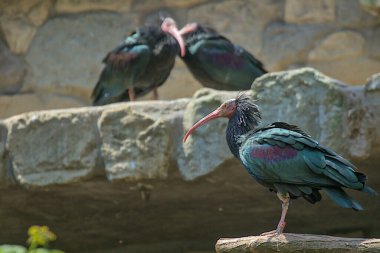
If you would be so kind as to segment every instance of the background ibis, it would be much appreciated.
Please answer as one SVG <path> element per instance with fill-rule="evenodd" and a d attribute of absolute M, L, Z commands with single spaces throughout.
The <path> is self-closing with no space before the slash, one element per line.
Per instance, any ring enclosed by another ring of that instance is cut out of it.
<path fill-rule="evenodd" d="M 163 20 L 161 25 L 155 26 L 144 26 L 136 30 L 129 36 L 117 47 L 107 54 L 103 61 L 105 66 L 92 93 L 93 105 L 102 105 L 127 100 L 135 100 L 135 89 L 147 91 L 153 90 L 156 100 L 158 96 L 156 88 L 164 83 L 168 77 L 175 62 L 175 57 L 179 52 L 181 56 L 185 55 L 184 41 L 180 35 L 175 22 L 172 18 L 168 17 Z"/>

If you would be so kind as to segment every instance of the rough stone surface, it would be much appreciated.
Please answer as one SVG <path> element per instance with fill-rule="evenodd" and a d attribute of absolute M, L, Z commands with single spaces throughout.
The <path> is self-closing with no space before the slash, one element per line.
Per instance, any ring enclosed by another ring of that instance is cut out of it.
<path fill-rule="evenodd" d="M 12 52 L 17 53 L 26 53 L 36 33 L 36 27 L 29 23 L 26 18 L 20 17 L 0 17 L 0 24 L 3 34 L 8 45 Z"/>
<path fill-rule="evenodd" d="M 351 85 L 363 85 L 368 77 L 380 71 L 380 61 L 369 58 L 364 56 L 354 57 L 346 59 L 339 60 L 332 62 L 312 62 L 308 65 L 315 68 L 327 75 L 340 80 Z M 355 72 L 355 75 L 351 74 Z"/>
<path fill-rule="evenodd" d="M 6 140 L 8 131 L 6 125 L 0 119 L 0 187 L 6 185 L 7 183 L 7 160 L 5 148 Z"/>
<path fill-rule="evenodd" d="M 140 1 L 135 1 L 133 4 L 133 9 L 140 11 L 151 11 L 155 9 L 165 8 L 190 8 L 194 6 L 198 5 L 202 3 L 207 2 L 207 0 L 164 0 L 160 1 L 152 0 L 138 0 Z"/>
<path fill-rule="evenodd" d="M 338 32 L 330 35 L 320 42 L 318 46 L 309 53 L 308 60 L 311 61 L 332 61 L 342 59 L 355 57 L 360 56 L 363 52 L 365 48 L 366 44 L 365 39 L 359 33 L 348 31 L 343 32 Z"/>
<path fill-rule="evenodd" d="M 28 19 L 36 26 L 40 26 L 45 22 L 49 15 L 49 11 L 51 6 L 52 1 L 48 0 L 40 0 L 36 5 L 32 7 L 27 16 L 28 16 Z"/>
<path fill-rule="evenodd" d="M 11 164 L 13 180 L 22 185 L 44 185 L 74 182 L 89 176 L 94 173 L 98 156 L 98 145 L 99 139 L 96 124 L 98 109 L 83 109 L 60 111 L 49 111 L 33 112 L 13 117 L 4 121 L 8 128 L 7 148 Z M 80 131 L 80 129 L 85 129 L 85 131 Z"/>
<path fill-rule="evenodd" d="M 229 149 L 225 137 L 225 131 L 227 124 L 227 120 L 216 120 L 200 128 L 184 143 L 177 159 L 179 170 L 182 176 L 187 180 L 191 180 L 211 172 L 228 159 L 234 158 Z M 200 119 L 218 107 L 221 103 L 230 98 L 236 96 L 236 93 L 230 92 L 222 92 L 209 89 L 202 89 L 195 94 L 193 98 L 187 106 L 184 112 L 183 127 L 185 132 Z M 219 147 L 215 149 L 209 147 Z"/>
<path fill-rule="evenodd" d="M 375 16 L 380 16 L 380 1 L 378 0 L 359 0 L 360 3 L 363 9 Z"/>
<path fill-rule="evenodd" d="M 263 45 L 263 55 L 262 60 L 270 70 L 280 70 L 286 68 L 286 66 L 292 63 L 301 62 L 307 58 L 307 52 L 314 47 L 314 43 L 327 34 L 332 30 L 332 27 L 325 25 L 312 24 L 306 25 L 289 24 L 277 22 L 270 24 L 265 30 L 263 37 L 264 42 Z"/>
<path fill-rule="evenodd" d="M 101 154 L 104 161 L 106 174 L 109 180 L 120 179 L 138 180 L 145 178 L 166 178 L 168 173 L 168 169 L 170 158 L 169 150 L 170 136 L 162 119 L 156 120 L 147 114 L 135 111 L 132 105 L 124 105 L 103 111 L 98 123 L 100 134 L 102 139 Z"/>
<path fill-rule="evenodd" d="M 200 22 L 212 26 L 219 32 L 230 39 L 235 43 L 239 44 L 260 58 L 262 45 L 262 32 L 271 20 L 281 19 L 283 14 L 282 10 L 283 6 L 282 1 L 273 1 L 269 0 L 259 1 L 244 1 L 238 0 L 236 1 L 224 1 L 213 3 L 204 4 L 196 7 L 189 10 L 188 15 L 188 22 Z"/>
<path fill-rule="evenodd" d="M 15 115 L 27 112 L 42 110 L 46 108 L 54 109 L 67 108 L 77 107 L 81 107 L 86 105 L 86 103 L 75 98 L 71 97 L 60 96 L 52 94 L 46 94 L 43 93 L 39 94 L 22 94 L 10 96 L 0 96 L 0 108 L 3 108 L 0 112 L 0 118 L 6 118 Z"/>
<path fill-rule="evenodd" d="M 368 78 L 367 82 L 365 86 L 365 91 L 368 92 L 380 91 L 380 73 L 374 75 L 369 78 Z"/>
<path fill-rule="evenodd" d="M 27 16 L 27 14 L 42 2 L 47 1 L 45 0 L 17 0 L 15 1 L 0 1 L 0 12 L 2 15 L 9 16 L 16 16 L 20 15 L 23 16 Z"/>
<path fill-rule="evenodd" d="M 89 11 L 99 11 L 103 10 L 112 11 L 126 11 L 130 9 L 133 0 L 101 0 L 103 1 L 95 0 L 86 0 L 82 1 L 74 0 L 57 0 L 55 6 L 56 11 L 59 13 L 75 13 Z"/>
<path fill-rule="evenodd" d="M 9 49 L 0 41 L 0 94 L 11 94 L 16 93 L 20 90 L 22 86 L 22 82 L 26 74 L 26 66 L 24 61 L 20 58 L 11 53 Z M 1 110 L 2 113 L 5 110 Z"/>
<path fill-rule="evenodd" d="M 271 73 L 260 78 L 255 81 L 252 88 L 257 94 L 253 97 L 258 100 L 262 112 L 263 124 L 270 123 L 276 121 L 283 121 L 297 125 L 323 144 L 338 152 L 345 153 L 345 143 L 341 141 L 344 136 L 341 129 L 342 125 L 343 115 L 345 111 L 345 94 L 343 90 L 345 86 L 341 83 L 309 68 L 302 69 L 284 72 Z M 273 110 L 275 104 L 277 109 Z"/>
<path fill-rule="evenodd" d="M 50 20 L 41 28 L 36 36 L 26 57 L 27 62 L 32 66 L 25 82 L 25 89 L 41 90 L 63 94 L 75 95 L 89 102 L 91 92 L 97 80 L 102 68 L 102 60 L 108 51 L 114 48 L 122 40 L 124 35 L 128 34 L 137 26 L 135 14 L 122 15 L 106 13 L 94 13 L 73 17 L 63 16 Z"/>
<path fill-rule="evenodd" d="M 336 23 L 340 26 L 344 28 L 360 28 L 367 27 L 376 26 L 380 23 L 380 19 L 373 15 L 371 15 L 362 8 L 360 2 L 357 0 L 336 0 L 336 17 L 337 15 Z"/>
<path fill-rule="evenodd" d="M 378 59 L 379 61 L 380 59 L 380 47 L 378 46 L 380 43 L 380 27 L 370 32 L 370 35 L 368 41 L 369 54 L 370 56 Z"/>
<path fill-rule="evenodd" d="M 285 9 L 285 20 L 289 23 L 316 23 L 333 22 L 335 19 L 335 7 L 336 5 L 335 0 L 306 0 L 302 1 L 294 0 L 286 0 Z"/>

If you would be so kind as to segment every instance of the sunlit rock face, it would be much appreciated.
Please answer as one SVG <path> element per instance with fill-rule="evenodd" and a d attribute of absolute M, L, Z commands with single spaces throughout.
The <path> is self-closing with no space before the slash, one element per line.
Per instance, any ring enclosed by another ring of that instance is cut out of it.
<path fill-rule="evenodd" d="M 3 121 L 1 126 L 2 146 L 0 146 L 1 168 L 4 182 L 26 185 L 38 185 L 61 184 L 91 179 L 94 175 L 102 175 L 109 180 L 123 179 L 133 181 L 144 179 L 167 179 L 173 171 L 178 171 L 184 180 L 193 180 L 201 176 L 207 175 L 234 159 L 228 148 L 225 138 L 226 119 L 216 120 L 200 128 L 183 144 L 182 139 L 184 133 L 201 118 L 215 109 L 225 100 L 236 97 L 239 92 L 231 92 L 202 89 L 196 93 L 192 99 L 183 99 L 168 101 L 151 101 L 127 103 L 118 103 L 107 106 L 32 112 L 12 117 Z M 380 146 L 379 117 L 377 112 L 379 108 L 378 75 L 372 76 L 367 85 L 353 88 L 310 68 L 271 73 L 263 76 L 254 82 L 250 91 L 244 91 L 256 100 L 262 112 L 262 125 L 277 121 L 283 121 L 299 126 L 324 145 L 355 161 L 366 161 L 376 156 Z"/>

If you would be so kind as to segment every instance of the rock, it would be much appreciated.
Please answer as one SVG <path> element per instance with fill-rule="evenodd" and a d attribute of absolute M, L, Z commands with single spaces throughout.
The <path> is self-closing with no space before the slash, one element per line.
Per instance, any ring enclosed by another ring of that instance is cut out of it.
<path fill-rule="evenodd" d="M 7 156 L 5 148 L 7 135 L 8 131 L 5 124 L 4 125 L 3 121 L 0 121 L 0 188 L 7 185 Z"/>
<path fill-rule="evenodd" d="M 360 1 L 356 0 L 336 0 L 336 24 L 344 28 L 355 28 L 362 29 L 365 27 L 375 27 L 380 24 L 380 20 L 378 17 L 368 14 L 361 6 Z"/>
<path fill-rule="evenodd" d="M 48 0 L 17 0 L 15 1 L 0 1 L 0 11 L 2 15 L 7 16 L 14 16 L 12 17 L 19 16 L 27 16 L 27 15 L 33 8 L 37 6 L 42 2 L 46 1 Z"/>
<path fill-rule="evenodd" d="M 380 73 L 378 73 L 368 78 L 368 79 L 366 84 L 364 88 L 366 92 L 379 92 L 380 90 Z"/>
<path fill-rule="evenodd" d="M 133 6 L 133 9 L 139 11 L 151 11 L 156 9 L 165 8 L 190 8 L 208 1 L 204 0 L 164 0 L 160 1 L 150 0 L 140 0 L 135 2 Z"/>
<path fill-rule="evenodd" d="M 182 176 L 186 180 L 192 180 L 196 178 L 207 174 L 215 170 L 220 165 L 233 157 L 227 145 L 225 138 L 225 132 L 227 124 L 227 120 L 216 120 L 200 128 L 183 144 L 182 149 L 178 156 L 177 161 L 179 170 Z M 183 125 L 184 132 L 182 136 L 199 120 L 218 107 L 225 100 L 236 96 L 237 92 L 228 92 L 218 91 L 211 89 L 202 89 L 195 94 L 193 98 L 187 106 L 184 112 Z M 217 148 L 210 148 L 212 147 L 219 147 Z"/>
<path fill-rule="evenodd" d="M 15 115 L 27 112 L 33 111 L 44 110 L 47 108 L 52 109 L 56 109 L 77 107 L 81 107 L 87 104 L 86 103 L 75 98 L 71 97 L 60 96 L 52 94 L 18 94 L 20 95 L 6 96 L 0 96 L 0 118 L 6 118 Z"/>
<path fill-rule="evenodd" d="M 170 160 L 169 146 L 170 142 L 170 135 L 166 128 L 162 119 L 155 119 L 148 114 L 139 112 L 135 110 L 133 105 L 125 104 L 117 107 L 112 107 L 103 111 L 98 123 L 101 139 L 102 137 L 101 155 L 104 161 L 106 173 L 108 180 L 121 179 L 137 180 L 147 178 L 166 178 L 168 173 L 168 168 Z"/>
<path fill-rule="evenodd" d="M 51 6 L 51 1 L 49 0 L 42 0 L 34 6 L 32 8 L 29 12 L 28 15 L 29 20 L 36 26 L 40 26 L 45 22 L 49 15 L 49 11 Z"/>
<path fill-rule="evenodd" d="M 310 66 L 317 69 L 325 74 L 343 81 L 351 85 L 360 85 L 364 84 L 367 78 L 375 73 L 379 72 L 380 68 L 380 60 L 371 59 L 364 56 L 359 56 L 346 59 L 339 60 L 331 62 L 313 62 L 309 63 Z"/>
<path fill-rule="evenodd" d="M 36 33 L 36 28 L 25 19 L 27 18 L 18 17 L 12 18 L 4 16 L 0 18 L 0 24 L 3 34 L 8 45 L 12 52 L 19 54 L 27 52 L 30 45 Z"/>
<path fill-rule="evenodd" d="M 102 60 L 106 54 L 108 52 L 120 43 L 124 36 L 130 33 L 137 25 L 137 14 L 122 15 L 107 13 L 91 13 L 74 17 L 68 16 L 62 16 L 54 19 L 50 19 L 44 26 L 40 28 L 26 56 L 26 59 L 30 66 L 30 70 L 25 81 L 24 90 L 41 90 L 41 92 L 53 92 L 57 94 L 71 95 L 79 97 L 89 103 L 90 101 L 90 95 L 102 69 Z"/>
<path fill-rule="evenodd" d="M 379 60 L 380 60 L 380 47 L 378 46 L 380 43 L 380 28 L 376 28 L 376 29 L 370 31 L 367 41 L 368 45 L 368 51 L 369 51 L 368 55 Z"/>
<path fill-rule="evenodd" d="M 305 253 L 315 253 L 324 252 L 328 253 L 343 252 L 351 253 L 364 252 L 380 252 L 380 239 L 350 238 L 335 237 L 323 235 L 297 234 L 290 234 L 286 233 L 277 237 L 273 241 L 273 236 L 254 236 L 239 238 L 223 238 L 218 240 L 215 247 L 217 253 L 242 253 L 249 252 L 266 253 L 273 252 L 293 253 L 301 251 Z"/>
<path fill-rule="evenodd" d="M 260 59 L 261 57 L 262 43 L 262 33 L 264 29 L 270 21 L 275 20 L 282 19 L 283 11 L 283 5 L 282 1 L 272 1 L 268 0 L 260 1 L 247 1 L 237 0 L 235 1 L 226 1 L 214 2 L 200 5 L 190 9 L 188 13 L 188 22 L 199 22 L 210 26 L 214 28 L 220 33 L 228 38 L 235 43 L 244 47 Z"/>
<path fill-rule="evenodd" d="M 18 57 L 11 53 L 9 49 L 0 41 L 0 94 L 12 94 L 16 93 L 21 89 L 23 80 L 26 74 L 26 65 L 22 58 Z"/>
<path fill-rule="evenodd" d="M 35 185 L 42 186 L 52 184 L 58 184 L 74 182 L 89 177 L 94 174 L 98 159 L 99 141 L 98 131 L 96 125 L 98 114 L 98 108 L 85 108 L 81 109 L 58 111 L 47 111 L 33 112 L 16 116 L 8 119 L 4 121 L 8 129 L 8 135 L 6 148 L 9 153 L 10 164 L 13 174 L 13 178 L 19 185 Z M 84 128 L 86 131 L 79 131 Z"/>
<path fill-rule="evenodd" d="M 309 54 L 308 59 L 309 62 L 320 61 L 331 61 L 349 58 L 356 57 L 362 55 L 364 51 L 366 44 L 365 40 L 359 33 L 348 31 L 344 31 L 342 32 L 337 32 L 330 35 L 321 41 L 317 47 L 312 50 Z"/>
<path fill-rule="evenodd" d="M 263 37 L 263 55 L 262 60 L 270 70 L 284 70 L 288 65 L 306 60 L 308 52 L 316 41 L 328 34 L 333 29 L 330 25 L 307 24 L 303 25 L 289 24 L 274 22 L 269 25 L 265 30 Z"/>
<path fill-rule="evenodd" d="M 100 11 L 104 10 L 109 11 L 127 11 L 131 8 L 132 0 L 100 0 L 102 1 L 94 0 L 57 0 L 55 5 L 56 13 L 75 13 L 89 11 Z"/>
<path fill-rule="evenodd" d="M 359 0 L 360 3 L 363 9 L 368 12 L 375 16 L 379 16 L 380 14 L 380 0 Z"/>
<path fill-rule="evenodd" d="M 290 0 L 286 0 L 285 9 L 285 21 L 288 23 L 296 23 L 300 24 L 311 23 L 322 23 L 331 22 L 335 21 L 335 7 L 336 5 L 335 0 L 308 0 L 304 1 Z"/>
<path fill-rule="evenodd" d="M 337 126 L 342 126 L 344 107 L 344 99 L 343 84 L 336 80 L 330 78 L 310 68 L 301 69 L 283 72 L 271 73 L 260 78 L 255 81 L 252 88 L 257 94 L 253 97 L 258 100 L 260 108 L 262 112 L 263 124 L 268 124 L 275 121 L 284 121 L 291 124 L 297 125 L 323 144 L 339 152 L 345 151 L 345 144 L 341 141 L 342 135 L 342 128 Z M 274 109 L 272 105 L 276 105 Z"/>

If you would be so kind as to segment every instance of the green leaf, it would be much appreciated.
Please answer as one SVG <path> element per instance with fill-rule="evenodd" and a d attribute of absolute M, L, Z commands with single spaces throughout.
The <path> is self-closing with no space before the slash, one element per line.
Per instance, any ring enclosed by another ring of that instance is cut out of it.
<path fill-rule="evenodd" d="M 0 253 L 27 253 L 27 252 L 26 248 L 21 246 L 15 245 L 0 245 Z"/>

